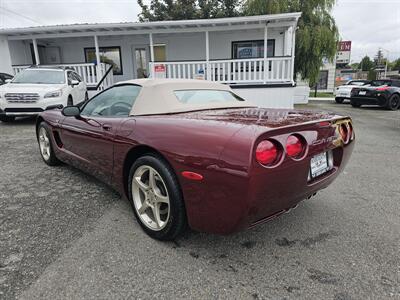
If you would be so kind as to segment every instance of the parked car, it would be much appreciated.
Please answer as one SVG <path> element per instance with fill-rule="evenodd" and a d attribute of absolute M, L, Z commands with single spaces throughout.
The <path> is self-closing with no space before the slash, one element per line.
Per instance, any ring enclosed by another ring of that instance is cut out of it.
<path fill-rule="evenodd" d="M 297 206 L 299 202 L 331 184 L 347 164 L 353 149 L 355 138 L 350 117 L 324 112 L 259 108 L 236 95 L 229 86 L 200 80 L 139 79 L 119 83 L 97 95 L 82 105 L 48 110 L 37 116 L 36 131 L 41 155 L 45 163 L 51 166 L 65 162 L 92 174 L 111 185 L 120 193 L 130 199 L 137 220 L 146 233 L 155 239 L 166 240 L 173 239 L 184 231 L 187 223 L 194 230 L 219 234 L 227 234 L 265 222 Z"/>
<path fill-rule="evenodd" d="M 335 96 L 335 101 L 340 104 L 344 102 L 345 98 L 346 99 L 350 100 L 351 96 L 351 91 L 354 87 L 365 86 L 363 85 L 367 85 L 372 81 L 366 80 L 351 80 L 346 83 L 346 84 L 336 87 L 334 92 Z"/>
<path fill-rule="evenodd" d="M 87 89 L 86 85 L 75 71 L 59 67 L 55 68 L 43 67 L 33 67 L 24 70 L 15 76 L 10 83 L 0 86 L 0 120 L 4 122 L 13 121 L 16 116 L 23 116 L 36 115 L 51 106 L 60 105 L 64 106 L 77 104 L 88 98 Z"/>
<path fill-rule="evenodd" d="M 13 77 L 12 75 L 5 73 L 0 73 L 0 85 L 2 85 L 6 83 L 7 83 L 7 81 L 12 79 Z"/>
<path fill-rule="evenodd" d="M 360 107 L 363 105 L 377 105 L 386 108 L 390 110 L 396 110 L 400 108 L 400 80 L 390 79 L 384 79 L 380 80 L 376 80 L 372 81 L 370 85 L 363 87 L 353 88 L 351 94 L 351 105 L 354 107 Z"/>

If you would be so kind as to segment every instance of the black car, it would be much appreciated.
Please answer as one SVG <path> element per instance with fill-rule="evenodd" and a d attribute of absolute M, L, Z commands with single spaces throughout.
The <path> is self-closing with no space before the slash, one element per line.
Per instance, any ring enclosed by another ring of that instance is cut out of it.
<path fill-rule="evenodd" d="M 14 78 L 12 77 L 14 76 L 4 73 L 0 73 L 0 85 L 2 85 L 6 83 L 6 80 Z"/>
<path fill-rule="evenodd" d="M 352 89 L 350 102 L 353 107 L 361 107 L 361 105 L 377 105 L 392 110 L 396 110 L 400 108 L 400 80 L 394 79 L 382 79 L 380 80 L 373 80 L 368 86 L 356 87 Z"/>

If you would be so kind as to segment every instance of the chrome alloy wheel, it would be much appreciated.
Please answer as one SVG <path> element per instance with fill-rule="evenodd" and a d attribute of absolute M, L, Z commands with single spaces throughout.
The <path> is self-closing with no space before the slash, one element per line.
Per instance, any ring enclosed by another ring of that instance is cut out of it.
<path fill-rule="evenodd" d="M 149 229 L 157 231 L 162 230 L 168 222 L 170 215 L 170 204 L 169 197 L 165 182 L 159 173 L 153 168 L 147 165 L 142 165 L 136 169 L 132 178 L 132 196 L 135 209 L 143 224 L 145 224 Z"/>
<path fill-rule="evenodd" d="M 48 134 L 45 128 L 43 127 L 41 127 L 39 131 L 39 145 L 42 156 L 44 159 L 44 160 L 48 161 L 50 158 L 51 153 L 50 142 Z"/>

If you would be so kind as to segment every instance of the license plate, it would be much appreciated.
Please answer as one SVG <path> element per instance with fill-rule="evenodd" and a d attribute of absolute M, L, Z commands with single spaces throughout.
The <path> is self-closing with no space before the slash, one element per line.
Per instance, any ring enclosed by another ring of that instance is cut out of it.
<path fill-rule="evenodd" d="M 359 95 L 366 95 L 366 91 L 361 91 L 360 90 Z"/>
<path fill-rule="evenodd" d="M 314 178 L 319 176 L 326 172 L 330 169 L 328 161 L 327 153 L 326 152 L 317 155 L 311 158 L 311 177 Z"/>

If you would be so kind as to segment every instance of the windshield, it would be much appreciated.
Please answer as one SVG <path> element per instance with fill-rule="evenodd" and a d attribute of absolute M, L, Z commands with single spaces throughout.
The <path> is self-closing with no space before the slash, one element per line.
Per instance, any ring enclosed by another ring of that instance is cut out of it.
<path fill-rule="evenodd" d="M 65 78 L 64 71 L 54 70 L 32 70 L 26 69 L 20 73 L 15 76 L 12 83 L 23 84 L 65 84 Z"/>
<path fill-rule="evenodd" d="M 383 80 L 375 80 L 371 82 L 371 86 L 379 86 L 386 85 L 391 86 L 391 81 Z"/>
<path fill-rule="evenodd" d="M 179 90 L 174 92 L 176 96 L 181 103 L 188 104 L 198 104 L 219 103 L 227 103 L 232 102 L 243 101 L 245 100 L 229 91 L 219 90 Z"/>

